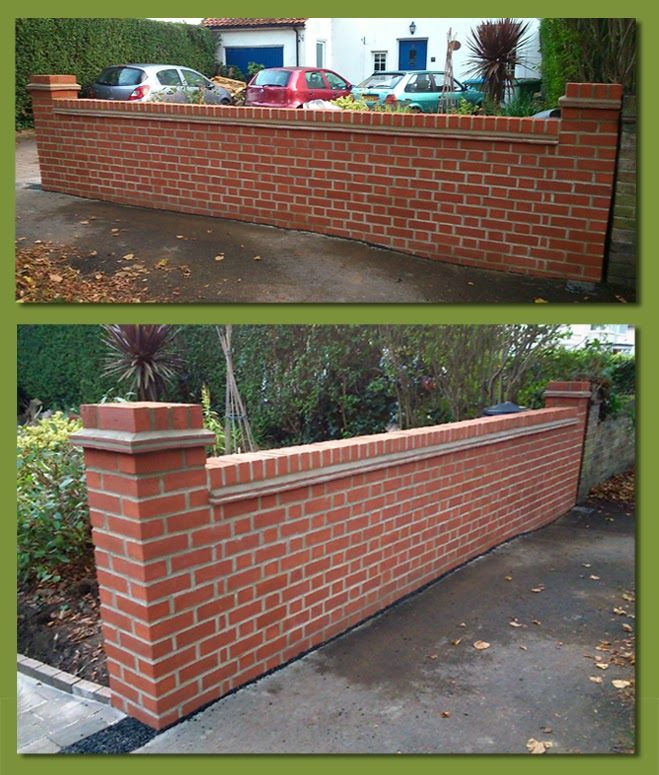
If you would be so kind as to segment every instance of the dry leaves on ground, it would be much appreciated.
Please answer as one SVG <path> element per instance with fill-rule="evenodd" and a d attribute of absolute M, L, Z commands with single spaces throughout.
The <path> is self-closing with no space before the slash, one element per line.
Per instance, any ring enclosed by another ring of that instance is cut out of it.
<path fill-rule="evenodd" d="M 633 504 L 635 501 L 635 473 L 633 470 L 613 477 L 592 489 L 589 494 L 589 499 L 594 499 Z"/>
<path fill-rule="evenodd" d="M 539 741 L 534 738 L 531 738 L 527 741 L 526 746 L 530 754 L 543 754 L 554 745 L 551 741 Z"/>
<path fill-rule="evenodd" d="M 474 642 L 473 647 L 478 650 L 484 650 L 490 648 L 491 644 L 487 642 L 480 640 L 478 640 Z"/>
<path fill-rule="evenodd" d="M 91 303 L 102 302 L 119 303 L 142 302 L 146 301 L 148 292 L 136 279 L 146 271 L 135 263 L 110 276 L 101 271 L 86 275 L 65 262 L 70 258 L 81 257 L 65 246 L 40 242 L 32 246 L 18 249 L 16 255 L 16 297 L 18 301 L 31 303 L 56 302 L 64 303 L 75 302 Z"/>

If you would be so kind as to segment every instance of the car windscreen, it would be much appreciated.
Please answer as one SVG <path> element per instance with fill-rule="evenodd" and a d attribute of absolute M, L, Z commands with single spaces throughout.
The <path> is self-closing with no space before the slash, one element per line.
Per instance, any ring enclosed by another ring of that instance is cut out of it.
<path fill-rule="evenodd" d="M 401 73 L 376 73 L 371 76 L 361 83 L 360 83 L 358 88 L 387 89 L 393 89 L 399 82 L 404 75 Z"/>
<path fill-rule="evenodd" d="M 252 85 L 261 86 L 276 86 L 283 87 L 287 86 L 290 79 L 291 71 L 272 69 L 267 69 L 258 72 Z"/>
<path fill-rule="evenodd" d="M 145 73 L 141 69 L 126 67 L 111 67 L 105 69 L 97 79 L 96 83 L 107 86 L 134 86 L 139 84 L 145 79 Z"/>

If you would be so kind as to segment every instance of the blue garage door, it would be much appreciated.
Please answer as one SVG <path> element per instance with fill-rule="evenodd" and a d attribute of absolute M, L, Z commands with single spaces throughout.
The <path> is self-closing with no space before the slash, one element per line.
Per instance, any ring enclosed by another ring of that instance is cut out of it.
<path fill-rule="evenodd" d="M 226 62 L 227 66 L 233 66 L 238 68 L 247 76 L 248 66 L 251 61 L 269 67 L 276 67 L 283 66 L 283 46 L 264 46 L 262 47 L 227 47 L 225 50 Z"/>

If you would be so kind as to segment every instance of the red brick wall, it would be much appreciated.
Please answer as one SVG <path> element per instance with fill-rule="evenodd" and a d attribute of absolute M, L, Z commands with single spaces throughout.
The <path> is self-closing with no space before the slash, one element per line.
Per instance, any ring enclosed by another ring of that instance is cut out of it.
<path fill-rule="evenodd" d="M 33 76 L 31 83 L 43 189 L 140 206 L 225 217 L 357 239 L 425 257 L 486 268 L 589 281 L 600 281 L 613 183 L 622 87 L 597 84 L 568 84 L 561 120 L 491 117 L 302 111 L 214 106 L 74 100 L 74 76 Z"/>
<path fill-rule="evenodd" d="M 556 383 L 547 395 L 552 408 L 516 415 L 205 460 L 209 434 L 201 430 L 199 406 L 145 404 L 95 405 L 82 408 L 85 428 L 74 436 L 84 448 L 106 646 L 114 705 L 158 729 L 349 628 L 407 594 L 505 540 L 554 520 L 575 504 L 588 399 L 588 383 Z"/>

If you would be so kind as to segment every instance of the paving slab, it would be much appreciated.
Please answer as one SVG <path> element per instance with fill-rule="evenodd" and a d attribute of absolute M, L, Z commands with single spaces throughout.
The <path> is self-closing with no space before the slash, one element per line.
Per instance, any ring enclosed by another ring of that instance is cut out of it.
<path fill-rule="evenodd" d="M 633 301 L 631 291 L 602 284 L 584 288 L 577 284 L 454 265 L 375 247 L 361 242 L 228 220 L 125 206 L 41 190 L 34 134 L 20 137 L 16 145 L 16 234 L 20 245 L 28 246 L 38 240 L 62 245 L 71 265 L 87 274 L 102 272 L 111 274 L 126 266 L 122 256 L 133 254 L 149 271 L 146 284 L 151 298 L 192 303 L 278 302 L 419 303 L 534 303 L 536 299 L 562 303 Z M 155 268 L 166 259 L 167 272 Z"/>
<path fill-rule="evenodd" d="M 608 664 L 612 654 L 630 648 L 623 624 L 635 626 L 633 603 L 625 602 L 634 585 L 634 519 L 618 507 L 578 507 L 554 524 L 514 540 L 444 577 L 418 594 L 301 659 L 219 701 L 154 738 L 136 753 L 418 753 L 527 753 L 526 743 L 532 738 L 552 744 L 546 753 L 632 753 L 634 749 L 634 696 L 611 685 L 612 679 L 634 680 L 634 667 L 628 662 Z M 472 645 L 479 640 L 491 644 L 480 651 Z M 604 641 L 610 643 L 611 652 L 596 650 Z M 596 668 L 597 658 L 607 661 L 607 669 Z M 623 607 L 628 615 L 615 614 L 613 607 Z"/>
<path fill-rule="evenodd" d="M 101 703 L 63 691 L 53 686 L 47 685 L 35 678 L 19 673 L 18 678 L 17 709 L 17 727 L 18 733 L 17 748 L 18 754 L 53 754 L 70 745 L 101 731 L 125 718 L 125 714 Z"/>

